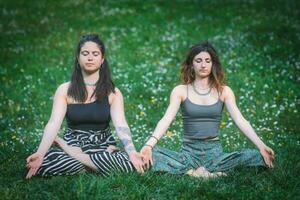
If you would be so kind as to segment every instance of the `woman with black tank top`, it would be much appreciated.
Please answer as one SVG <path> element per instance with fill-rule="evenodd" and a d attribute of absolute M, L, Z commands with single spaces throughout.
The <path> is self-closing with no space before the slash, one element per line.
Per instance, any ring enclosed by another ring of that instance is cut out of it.
<path fill-rule="evenodd" d="M 85 171 L 86 167 L 96 171 L 103 175 L 108 175 L 113 171 L 129 172 L 136 169 L 139 172 L 143 172 L 143 163 L 139 153 L 136 152 L 131 136 L 131 133 L 125 118 L 124 111 L 123 98 L 119 89 L 115 87 L 111 79 L 108 65 L 105 55 L 105 48 L 103 43 L 96 34 L 88 34 L 81 37 L 77 47 L 73 73 L 70 82 L 61 84 L 56 91 L 54 98 L 52 112 L 50 119 L 45 128 L 41 142 L 36 152 L 27 158 L 27 162 L 28 172 L 26 178 L 30 178 L 36 174 L 42 176 L 66 175 L 79 173 Z M 116 143 L 110 131 L 109 123 L 111 119 L 115 127 L 118 136 L 123 144 L 125 151 L 120 151 L 114 146 Z M 62 139 L 56 136 L 63 121 L 64 117 L 66 117 L 68 127 Z M 54 143 L 56 147 L 49 148 Z"/>
<path fill-rule="evenodd" d="M 190 50 L 183 64 L 181 71 L 181 76 L 183 85 L 179 85 L 174 88 L 170 97 L 170 103 L 164 116 L 158 123 L 154 131 L 142 149 L 141 152 L 146 167 L 152 166 L 152 170 L 168 172 L 174 174 L 187 174 L 198 177 L 212 177 L 223 174 L 221 173 L 240 165 L 249 166 L 258 166 L 273 167 L 274 153 L 272 149 L 265 145 L 255 132 L 249 123 L 245 119 L 237 107 L 234 94 L 230 87 L 225 85 L 224 80 L 224 73 L 220 62 L 216 52 L 212 45 L 207 42 L 193 46 Z M 245 149 L 239 152 L 224 153 L 219 141 L 219 128 L 224 104 L 237 126 L 256 146 L 260 150 L 250 149 Z M 178 152 L 172 151 L 155 145 L 167 130 L 180 107 L 181 108 L 184 131 L 182 149 Z"/>

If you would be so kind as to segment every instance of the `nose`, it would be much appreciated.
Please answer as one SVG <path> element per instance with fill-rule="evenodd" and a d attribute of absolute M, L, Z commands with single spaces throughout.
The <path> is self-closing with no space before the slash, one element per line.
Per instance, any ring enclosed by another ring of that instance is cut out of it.
<path fill-rule="evenodd" d="M 89 55 L 88 58 L 89 61 L 93 60 L 93 56 L 91 55 Z"/>

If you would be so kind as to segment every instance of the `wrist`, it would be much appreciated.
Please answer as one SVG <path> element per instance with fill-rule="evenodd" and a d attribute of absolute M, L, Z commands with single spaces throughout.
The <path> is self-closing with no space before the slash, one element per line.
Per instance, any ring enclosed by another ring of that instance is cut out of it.
<path fill-rule="evenodd" d="M 151 148 L 149 149 L 153 150 L 153 146 L 148 144 L 145 144 L 144 147 L 147 148 Z"/>
<path fill-rule="evenodd" d="M 264 145 L 259 145 L 258 148 L 261 152 L 262 151 L 267 147 Z"/>
<path fill-rule="evenodd" d="M 157 144 L 158 140 L 158 138 L 154 136 L 150 136 L 147 141 L 146 144 L 152 146 L 152 148 Z"/>
<path fill-rule="evenodd" d="M 134 150 L 131 151 L 127 153 L 129 157 L 134 155 L 138 152 Z"/>
<path fill-rule="evenodd" d="M 42 157 L 44 157 L 46 153 L 46 152 L 43 151 L 38 149 L 36 152 L 36 154 L 38 154 Z"/>

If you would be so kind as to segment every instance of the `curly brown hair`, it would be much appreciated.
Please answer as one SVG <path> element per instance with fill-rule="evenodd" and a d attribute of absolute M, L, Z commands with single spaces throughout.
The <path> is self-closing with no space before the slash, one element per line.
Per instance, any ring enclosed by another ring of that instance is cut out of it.
<path fill-rule="evenodd" d="M 191 47 L 182 65 L 181 72 L 181 82 L 184 84 L 191 84 L 195 79 L 195 72 L 193 68 L 193 60 L 195 56 L 202 52 L 206 52 L 210 54 L 212 61 L 212 70 L 210 75 L 209 76 L 209 83 L 211 87 L 216 88 L 218 92 L 222 92 L 222 89 L 225 84 L 225 76 L 224 71 L 215 49 L 209 42 L 204 42 L 195 45 Z"/>

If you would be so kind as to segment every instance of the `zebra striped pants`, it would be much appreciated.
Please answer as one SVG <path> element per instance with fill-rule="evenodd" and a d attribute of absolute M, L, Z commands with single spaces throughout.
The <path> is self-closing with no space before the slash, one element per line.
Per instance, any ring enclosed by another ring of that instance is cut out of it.
<path fill-rule="evenodd" d="M 130 161 L 128 155 L 123 151 L 108 152 L 106 150 L 109 145 L 117 145 L 111 133 L 110 128 L 104 130 L 96 131 L 91 131 L 75 130 L 68 128 L 64 136 L 64 140 L 66 141 L 68 145 L 75 147 L 80 147 L 84 153 L 88 154 L 90 158 L 97 168 L 99 173 L 104 176 L 107 176 L 111 173 L 116 171 L 119 172 L 126 172 L 135 171 L 134 167 Z M 60 148 L 50 148 L 45 156 L 42 164 L 37 173 L 38 175 L 43 176 L 66 175 L 70 175 L 80 173 L 85 171 L 85 166 L 81 163 L 67 154 Z"/>

